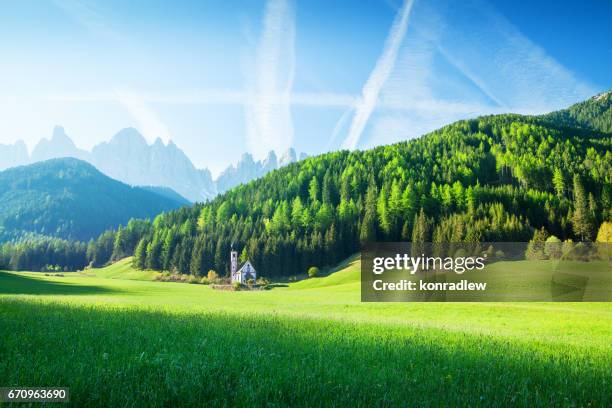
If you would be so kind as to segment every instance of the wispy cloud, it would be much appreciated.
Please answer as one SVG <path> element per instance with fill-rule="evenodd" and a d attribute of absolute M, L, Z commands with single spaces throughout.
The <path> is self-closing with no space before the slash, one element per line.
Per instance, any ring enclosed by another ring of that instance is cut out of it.
<path fill-rule="evenodd" d="M 257 48 L 253 66 L 246 67 L 248 100 L 252 102 L 246 105 L 247 141 L 250 151 L 257 157 L 263 156 L 270 150 L 283 151 L 292 145 L 294 132 L 292 120 L 291 107 L 292 91 L 295 72 L 295 23 L 293 6 L 286 0 L 268 0 L 265 8 L 262 33 Z"/>
<path fill-rule="evenodd" d="M 431 9 L 426 10 L 429 14 L 436 13 L 441 24 L 437 25 L 417 20 L 415 26 L 417 33 L 430 40 L 438 53 L 486 96 L 492 104 L 508 111 L 528 113 L 537 113 L 562 107 L 584 98 L 595 92 L 593 87 L 579 78 L 526 36 L 521 31 L 490 5 L 480 0 L 466 0 L 459 9 L 443 2 L 435 11 Z"/>
<path fill-rule="evenodd" d="M 393 69 L 401 43 L 406 33 L 409 18 L 413 3 L 413 0 L 406 0 L 396 16 L 385 44 L 383 51 L 381 55 L 363 88 L 361 97 L 356 106 L 355 113 L 347 138 L 343 141 L 343 147 L 353 149 L 357 146 L 369 118 L 377 103 L 380 91 Z"/>
<path fill-rule="evenodd" d="M 93 2 L 85 0 L 52 0 L 56 5 L 69 15 L 72 19 L 92 33 L 98 35 L 112 39 L 117 40 L 121 39 L 123 36 L 114 28 L 110 24 Z"/>
<path fill-rule="evenodd" d="M 386 42 L 385 49 L 365 86 L 361 97 L 355 105 L 356 112 L 348 134 L 342 145 L 346 148 L 366 147 L 415 137 L 456 120 L 487 114 L 507 112 L 538 114 L 567 106 L 595 93 L 595 88 L 579 78 L 522 33 L 496 10 L 481 0 L 466 0 L 459 6 L 451 0 L 440 0 L 434 4 L 418 1 L 410 11 L 411 4 L 405 3 L 400 9 L 389 3 L 398 13 Z M 344 123 L 346 119 L 344 115 L 338 122 L 330 140 L 334 141 L 337 135 L 346 131 Z M 410 24 L 400 30 L 403 17 L 407 19 L 410 13 Z"/>
<path fill-rule="evenodd" d="M 259 102 L 261 97 L 255 93 L 241 90 L 219 89 L 203 89 L 184 92 L 155 92 L 139 91 L 138 93 L 142 99 L 148 103 L 173 104 L 234 105 L 253 105 Z M 268 93 L 266 101 L 271 105 L 284 105 L 288 103 L 294 106 L 324 107 L 346 107 L 353 106 L 356 99 L 355 95 L 340 93 L 314 92 L 292 92 L 288 99 L 286 93 Z M 47 95 L 46 99 L 62 102 L 107 102 L 116 100 L 115 92 L 94 91 L 89 93 L 59 93 Z"/>

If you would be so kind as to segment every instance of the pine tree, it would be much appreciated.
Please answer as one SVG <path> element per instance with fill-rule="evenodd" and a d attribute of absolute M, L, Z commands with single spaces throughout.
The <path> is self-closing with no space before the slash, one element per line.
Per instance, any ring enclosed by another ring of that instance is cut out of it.
<path fill-rule="evenodd" d="M 360 238 L 362 245 L 366 243 L 375 241 L 377 235 L 376 231 L 377 215 L 377 188 L 372 178 L 369 185 L 366 193 L 364 218 L 361 225 Z"/>
<path fill-rule="evenodd" d="M 177 243 L 177 237 L 174 228 L 171 228 L 166 231 L 165 237 L 162 248 L 161 258 L 162 266 L 164 270 L 170 270 L 174 253 L 175 247 Z"/>
<path fill-rule="evenodd" d="M 381 230 L 386 237 L 390 237 L 392 227 L 390 217 L 391 219 L 390 213 L 387 202 L 388 198 L 386 188 L 383 186 L 380 191 L 377 202 L 377 213 Z"/>
<path fill-rule="evenodd" d="M 574 208 L 572 222 L 575 235 L 579 237 L 582 240 L 589 240 L 592 238 L 594 231 L 594 226 L 590 211 L 588 207 L 588 202 L 584 187 L 578 174 L 576 174 L 573 179 L 574 195 Z"/>
<path fill-rule="evenodd" d="M 132 265 L 137 269 L 145 269 L 147 243 L 145 238 L 142 238 L 138 243 L 135 250 Z"/>
<path fill-rule="evenodd" d="M 331 265 L 337 261 L 336 257 L 337 239 L 336 229 L 334 224 L 332 224 L 325 234 L 324 246 L 326 254 L 327 263 Z"/>
<path fill-rule="evenodd" d="M 421 255 L 424 251 L 425 247 L 424 243 L 426 242 L 427 238 L 428 231 L 427 220 L 423 208 L 421 208 L 420 212 L 417 216 L 415 213 L 415 219 L 413 225 L 412 238 L 411 253 L 413 257 Z"/>
<path fill-rule="evenodd" d="M 415 215 L 415 218 L 413 226 L 412 237 L 412 242 L 421 244 L 427 241 L 428 237 L 428 229 L 427 220 L 423 209 L 422 207 L 418 215 Z"/>
<path fill-rule="evenodd" d="M 319 191 L 319 185 L 317 177 L 313 177 L 309 185 L 309 195 L 311 203 L 317 202 L 319 197 L 320 192 Z"/>
<path fill-rule="evenodd" d="M 199 248 L 197 244 L 193 246 L 191 260 L 189 267 L 190 273 L 197 276 L 202 276 L 203 270 L 202 266 L 203 256 L 203 251 Z"/>
<path fill-rule="evenodd" d="M 161 252 L 162 246 L 159 240 L 158 236 L 155 236 L 152 241 L 147 244 L 146 257 L 146 268 L 152 270 L 159 270 L 162 268 L 161 257 Z"/>
<path fill-rule="evenodd" d="M 215 250 L 214 260 L 215 270 L 223 276 L 230 271 L 226 267 L 226 261 L 225 252 L 223 249 L 225 243 L 222 238 L 219 238 L 216 245 Z"/>
<path fill-rule="evenodd" d="M 322 203 L 330 205 L 334 203 L 335 199 L 335 187 L 332 175 L 328 168 L 323 179 L 322 196 Z"/>
<path fill-rule="evenodd" d="M 559 198 L 563 198 L 565 193 L 565 182 L 564 177 L 562 172 L 559 168 L 555 168 L 553 175 L 552 182 L 555 190 Z"/>
<path fill-rule="evenodd" d="M 111 258 L 112 261 L 115 261 L 121 259 L 126 256 L 125 244 L 125 240 L 126 236 L 125 231 L 120 225 L 117 231 L 113 244 L 113 248 Z"/>
<path fill-rule="evenodd" d="M 246 262 L 248 259 L 249 258 L 248 255 L 246 246 L 243 248 L 239 257 L 239 262 L 242 263 Z"/>

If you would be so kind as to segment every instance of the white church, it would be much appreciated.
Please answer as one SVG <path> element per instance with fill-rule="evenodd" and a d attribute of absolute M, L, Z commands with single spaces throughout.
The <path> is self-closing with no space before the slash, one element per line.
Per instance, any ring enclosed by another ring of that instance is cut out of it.
<path fill-rule="evenodd" d="M 239 269 L 238 266 L 238 253 L 234 250 L 233 245 L 230 253 L 231 275 L 231 279 L 232 283 L 237 282 L 242 284 L 246 284 L 249 280 L 256 281 L 257 275 L 256 277 L 257 272 L 248 259 Z"/>

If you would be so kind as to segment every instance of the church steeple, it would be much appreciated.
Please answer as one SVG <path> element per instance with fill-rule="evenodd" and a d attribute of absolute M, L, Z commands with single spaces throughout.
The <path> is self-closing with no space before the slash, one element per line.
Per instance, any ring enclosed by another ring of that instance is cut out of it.
<path fill-rule="evenodd" d="M 237 251 L 235 251 L 233 247 L 233 243 L 231 244 L 230 259 L 230 264 L 231 276 L 233 280 L 233 278 L 235 273 L 237 272 L 238 268 L 238 255 Z"/>

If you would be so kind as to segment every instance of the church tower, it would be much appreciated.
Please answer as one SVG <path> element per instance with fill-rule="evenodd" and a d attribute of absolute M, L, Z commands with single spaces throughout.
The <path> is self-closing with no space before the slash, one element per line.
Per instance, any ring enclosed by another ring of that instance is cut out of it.
<path fill-rule="evenodd" d="M 234 279 L 234 274 L 237 272 L 238 268 L 238 255 L 237 251 L 235 251 L 232 244 L 231 248 L 230 257 L 230 262 L 231 278 Z"/>

